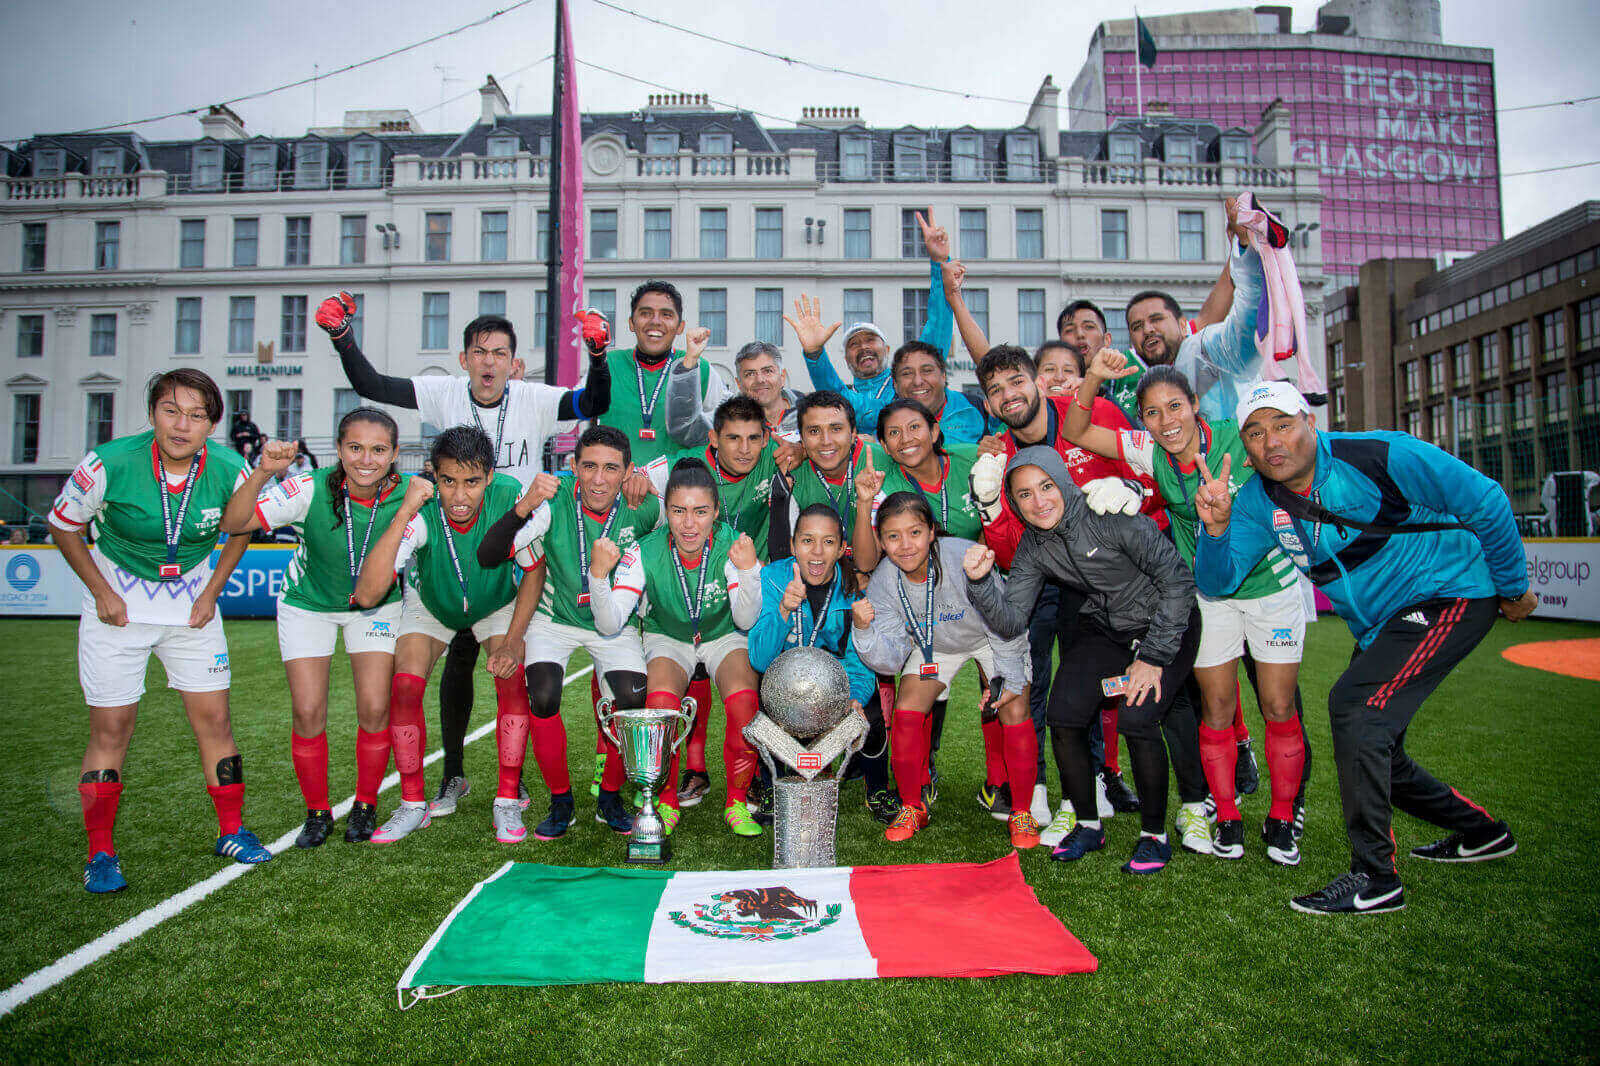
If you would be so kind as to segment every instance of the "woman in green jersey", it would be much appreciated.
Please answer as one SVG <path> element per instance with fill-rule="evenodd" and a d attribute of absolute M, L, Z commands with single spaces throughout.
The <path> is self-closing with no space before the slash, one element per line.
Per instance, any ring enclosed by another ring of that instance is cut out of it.
<path fill-rule="evenodd" d="M 885 450 L 909 483 L 927 499 L 942 530 L 951 535 L 974 541 L 982 540 L 982 520 L 970 490 L 970 470 L 978 455 L 976 444 L 942 443 L 933 416 L 924 405 L 915 400 L 897 399 L 884 407 L 878 419 L 877 434 Z"/>

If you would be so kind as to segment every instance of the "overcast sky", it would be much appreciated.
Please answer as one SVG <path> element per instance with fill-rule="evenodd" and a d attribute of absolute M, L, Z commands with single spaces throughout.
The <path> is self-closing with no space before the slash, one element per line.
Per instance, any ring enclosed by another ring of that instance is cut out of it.
<path fill-rule="evenodd" d="M 0 36 L 12 43 L 0 71 L 0 140 L 104 125 L 232 98 L 400 47 L 508 5 L 511 0 L 343 0 L 275 0 L 271 3 L 221 4 L 196 0 L 0 0 Z M 1130 14 L 1131 4 L 945 0 L 818 0 L 707 5 L 689 0 L 618 0 L 624 6 L 698 30 L 817 62 L 965 91 L 1027 101 L 1047 72 L 1065 90 L 1083 62 L 1090 34 L 1100 18 Z M 1023 119 L 1024 105 L 976 101 L 799 68 L 656 26 L 585 0 L 570 0 L 577 55 L 629 74 L 754 110 L 793 118 L 804 105 L 856 105 L 873 126 L 1013 126 Z M 550 65 L 513 74 L 551 51 L 550 0 L 538 0 L 518 11 L 423 48 L 344 75 L 309 86 L 237 105 L 249 131 L 294 136 L 313 124 L 336 125 L 345 109 L 400 107 L 417 112 L 426 131 L 459 131 L 479 113 L 476 92 L 441 108 L 437 105 L 497 74 L 518 112 L 548 110 Z M 1500 106 L 1510 107 L 1600 93 L 1600 23 L 1593 0 L 1542 0 L 1511 6 L 1503 0 L 1444 0 L 1445 41 L 1495 49 Z M 1600 101 L 1574 107 L 1501 115 L 1501 165 L 1506 172 L 1600 159 Z M 1582 200 L 1600 197 L 1600 166 L 1504 180 L 1505 232 L 1509 236 Z M 580 101 L 587 111 L 639 108 L 652 88 L 608 74 L 579 68 Z M 137 127 L 151 139 L 199 136 L 193 117 Z M 1227 6 L 1192 0 L 1140 0 L 1146 15 Z M 1296 32 L 1310 28 L 1317 2 L 1294 0 Z"/>

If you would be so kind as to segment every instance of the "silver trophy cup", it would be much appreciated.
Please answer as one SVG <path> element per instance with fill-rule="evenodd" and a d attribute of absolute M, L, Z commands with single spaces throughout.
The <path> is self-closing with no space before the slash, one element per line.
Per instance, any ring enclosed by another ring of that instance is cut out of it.
<path fill-rule="evenodd" d="M 680 709 L 646 708 L 617 709 L 609 697 L 601 700 L 597 710 L 600 728 L 620 751 L 626 779 L 642 791 L 641 805 L 626 850 L 626 861 L 633 863 L 662 864 L 670 860 L 671 850 L 663 822 L 656 809 L 655 793 L 665 782 L 673 755 L 692 731 L 696 703 L 692 698 L 684 698 Z"/>
<path fill-rule="evenodd" d="M 761 688 L 762 710 L 743 732 L 772 773 L 774 802 L 774 869 L 834 866 L 839 782 L 834 762 L 860 750 L 868 728 L 865 718 L 850 707 L 849 682 L 840 662 L 825 650 L 798 646 L 779 655 L 764 675 Z M 780 775 L 779 761 L 794 772 Z"/>

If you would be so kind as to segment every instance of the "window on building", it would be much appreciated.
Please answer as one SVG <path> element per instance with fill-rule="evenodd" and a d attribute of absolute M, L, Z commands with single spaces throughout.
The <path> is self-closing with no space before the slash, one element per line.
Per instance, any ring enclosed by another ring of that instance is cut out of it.
<path fill-rule="evenodd" d="M 967 289 L 963 288 L 962 295 L 969 312 L 985 336 L 989 336 L 989 291 L 985 289 Z"/>
<path fill-rule="evenodd" d="M 194 148 L 192 156 L 191 188 L 198 190 L 216 190 L 222 188 L 223 182 L 224 164 L 223 149 L 218 146 L 203 146 Z"/>
<path fill-rule="evenodd" d="M 1031 350 L 1044 342 L 1045 336 L 1045 291 L 1041 289 L 1019 289 L 1018 294 L 1018 343 Z"/>
<path fill-rule="evenodd" d="M 432 351 L 449 350 L 449 294 L 442 292 L 423 292 L 422 297 L 422 314 L 420 348 Z"/>
<path fill-rule="evenodd" d="M 728 254 L 728 212 L 726 208 L 700 208 L 699 213 L 699 257 L 705 259 L 725 259 Z"/>
<path fill-rule="evenodd" d="M 258 266 L 259 229 L 259 218 L 236 218 L 233 223 L 232 264 L 235 268 L 246 268 Z"/>
<path fill-rule="evenodd" d="M 1418 360 L 1411 360 L 1402 364 L 1403 398 L 1407 402 L 1417 400 L 1420 394 L 1420 365 Z"/>
<path fill-rule="evenodd" d="M 1249 137 L 1229 136 L 1221 139 L 1220 157 L 1223 165 L 1240 166 L 1249 164 L 1251 155 L 1251 143 Z"/>
<path fill-rule="evenodd" d="M 34 222 L 22 224 L 22 242 L 21 271 L 26 272 L 43 272 L 46 266 L 46 250 L 47 224 L 42 222 Z"/>
<path fill-rule="evenodd" d="M 255 296 L 232 296 L 229 302 L 228 352 L 234 354 L 245 354 L 255 352 Z"/>
<path fill-rule="evenodd" d="M 927 152 L 925 135 L 919 132 L 908 132 L 893 135 L 893 148 L 894 178 L 898 181 L 927 181 Z"/>
<path fill-rule="evenodd" d="M 337 438 L 339 424 L 347 414 L 362 405 L 362 399 L 355 389 L 348 388 L 336 388 L 334 392 L 334 409 L 331 435 Z"/>
<path fill-rule="evenodd" d="M 506 316 L 507 302 L 507 293 L 503 290 L 483 290 L 478 292 L 478 316 L 493 315 L 502 317 Z"/>
<path fill-rule="evenodd" d="M 1129 134 L 1122 134 L 1109 136 L 1108 149 L 1111 161 L 1115 163 L 1137 163 L 1141 161 L 1140 145 L 1137 136 Z"/>
<path fill-rule="evenodd" d="M 842 218 L 843 234 L 842 256 L 848 259 L 871 259 L 871 209 L 844 209 Z"/>
<path fill-rule="evenodd" d="M 187 219 L 180 222 L 180 246 L 179 267 L 186 269 L 204 268 L 205 234 L 206 222 L 202 219 Z"/>
<path fill-rule="evenodd" d="M 1203 211 L 1178 211 L 1178 257 L 1180 261 L 1200 262 L 1206 260 L 1205 237 L 1205 216 Z"/>
<path fill-rule="evenodd" d="M 755 257 L 759 259 L 781 259 L 783 255 L 783 210 L 779 208 L 757 208 L 755 212 Z"/>
<path fill-rule="evenodd" d="M 483 261 L 505 261 L 508 257 L 509 212 L 505 211 L 485 211 L 481 213 L 480 256 Z"/>
<path fill-rule="evenodd" d="M 1441 404 L 1429 407 L 1430 440 L 1433 444 L 1446 449 L 1452 448 L 1448 430 L 1448 415 L 1447 408 Z"/>
<path fill-rule="evenodd" d="M 305 352 L 308 298 L 302 295 L 281 297 L 281 323 L 279 352 Z"/>
<path fill-rule="evenodd" d="M 1043 218 L 1043 209 L 1028 208 L 1016 210 L 1016 256 L 1020 259 L 1044 259 Z"/>
<path fill-rule="evenodd" d="M 546 348 L 546 338 L 548 327 L 548 294 L 544 289 L 534 292 L 534 334 L 531 340 L 530 347 L 542 350 Z"/>
<path fill-rule="evenodd" d="M 1038 139 L 1031 133 L 1011 133 L 1005 137 L 1006 165 L 1006 179 L 1012 181 L 1035 181 L 1040 179 Z"/>
<path fill-rule="evenodd" d="M 36 393 L 19 393 L 14 396 L 14 408 L 12 462 L 18 464 L 31 464 L 36 462 L 38 457 L 40 420 L 41 416 L 41 395 Z"/>
<path fill-rule="evenodd" d="M 295 187 L 299 189 L 325 188 L 328 183 L 327 152 L 327 144 L 313 141 L 300 143 L 295 146 L 294 156 L 295 168 Z"/>
<path fill-rule="evenodd" d="M 617 295 L 615 289 L 590 289 L 588 299 L 588 306 L 600 311 L 613 326 L 613 331 L 617 330 Z"/>
<path fill-rule="evenodd" d="M 671 221 L 672 213 L 670 209 L 654 208 L 644 210 L 643 254 L 646 259 L 671 259 Z"/>
<path fill-rule="evenodd" d="M 428 262 L 449 262 L 451 258 L 451 244 L 453 217 L 452 212 L 426 212 L 425 217 L 424 260 Z"/>
<path fill-rule="evenodd" d="M 679 152 L 680 136 L 675 132 L 647 133 L 645 141 L 645 155 L 670 155 Z"/>
<path fill-rule="evenodd" d="M 903 335 L 907 340 L 919 338 L 926 324 L 928 309 L 928 291 L 925 286 L 918 288 L 907 288 L 902 290 L 902 327 Z"/>
<path fill-rule="evenodd" d="M 1468 342 L 1461 342 L 1450 347 L 1453 375 L 1453 385 L 1457 388 L 1469 387 L 1471 383 L 1471 364 L 1470 347 Z"/>
<path fill-rule="evenodd" d="M 361 264 L 365 262 L 366 238 L 367 215 L 343 215 L 340 221 L 340 264 Z"/>
<path fill-rule="evenodd" d="M 840 176 L 842 180 L 868 180 L 871 176 L 871 140 L 869 135 L 840 135 Z"/>
<path fill-rule="evenodd" d="M 44 316 L 35 314 L 18 315 L 17 354 L 18 358 L 43 357 L 44 322 Z"/>
<path fill-rule="evenodd" d="M 487 156 L 497 158 L 511 157 L 518 153 L 520 146 L 520 138 L 514 134 L 508 135 L 495 135 L 487 137 Z"/>
<path fill-rule="evenodd" d="M 1347 418 L 1347 397 L 1346 390 L 1338 387 L 1331 387 L 1330 391 L 1334 420 L 1341 427 Z"/>
<path fill-rule="evenodd" d="M 277 180 L 278 147 L 273 144 L 258 144 L 247 147 L 245 151 L 245 164 L 244 187 L 250 190 L 274 189 Z"/>
<path fill-rule="evenodd" d="M 1600 297 L 1591 297 L 1580 302 L 1576 307 L 1578 354 L 1583 354 L 1600 345 Z"/>
<path fill-rule="evenodd" d="M 1540 316 L 1539 320 L 1541 336 L 1541 362 L 1557 361 L 1564 358 L 1566 345 L 1566 327 L 1565 312 L 1562 308 Z"/>
<path fill-rule="evenodd" d="M 234 414 L 242 413 L 249 417 L 252 409 L 252 391 L 248 389 L 241 389 L 237 390 L 228 390 L 225 394 L 225 423 L 231 425 Z"/>
<path fill-rule="evenodd" d="M 1499 376 L 1500 370 L 1499 339 L 1498 333 L 1488 333 L 1477 338 L 1479 353 L 1479 379 L 1485 381 Z"/>
<path fill-rule="evenodd" d="M 975 181 L 982 180 L 982 135 L 974 133 L 952 134 L 950 141 L 951 165 L 951 179 L 958 181 Z"/>
<path fill-rule="evenodd" d="M 928 255 L 916 217 L 920 208 L 902 208 L 901 213 L 901 257 L 909 259 L 924 259 Z"/>
<path fill-rule="evenodd" d="M 114 394 L 107 392 L 93 392 L 87 394 L 86 429 L 85 450 L 91 450 L 108 442 L 114 435 Z"/>
<path fill-rule="evenodd" d="M 538 210 L 536 214 L 535 253 L 536 259 L 542 262 L 547 262 L 550 257 L 550 239 L 551 235 L 550 214 L 548 210 Z"/>
<path fill-rule="evenodd" d="M 99 270 L 113 270 L 118 268 L 120 248 L 120 223 L 116 221 L 100 221 L 95 223 L 95 268 Z"/>
<path fill-rule="evenodd" d="M 731 155 L 734 150 L 732 134 L 727 132 L 702 132 L 699 139 L 699 153 L 703 156 Z"/>
<path fill-rule="evenodd" d="M 282 441 L 298 441 L 302 435 L 302 390 L 297 388 L 291 389 L 278 389 L 276 393 L 276 422 L 275 437 Z"/>
<path fill-rule="evenodd" d="M 92 356 L 116 356 L 117 316 L 113 313 L 98 313 L 91 316 L 91 323 L 89 353 Z"/>
<path fill-rule="evenodd" d="M 1455 437 L 1459 447 L 1458 454 L 1465 455 L 1476 435 L 1474 429 L 1474 412 L 1476 408 L 1469 402 L 1461 401 L 1456 404 L 1455 411 Z"/>
<path fill-rule="evenodd" d="M 1509 348 L 1508 363 L 1510 371 L 1514 372 L 1527 369 L 1530 364 L 1531 330 L 1528 322 L 1524 321 L 1513 324 L 1509 331 Z"/>
<path fill-rule="evenodd" d="M 346 321 L 352 336 L 358 346 L 364 343 L 364 295 L 360 293 L 352 293 L 351 297 L 355 306 L 353 311 Z"/>
<path fill-rule="evenodd" d="M 1531 429 L 1533 424 L 1533 402 L 1532 383 L 1524 381 L 1511 385 L 1512 425 L 1513 430 L 1524 430 Z"/>
<path fill-rule="evenodd" d="M 38 178 L 51 178 L 63 176 L 65 169 L 65 149 L 46 149 L 42 148 L 34 150 L 32 176 Z"/>
<path fill-rule="evenodd" d="M 618 212 L 614 209 L 595 209 L 590 211 L 590 258 L 618 258 Z"/>
<path fill-rule="evenodd" d="M 1193 164 L 1196 159 L 1196 143 L 1193 137 L 1186 134 L 1167 133 L 1163 137 L 1163 151 L 1165 162 L 1179 164 Z"/>
<path fill-rule="evenodd" d="M 1579 409 L 1583 414 L 1600 414 L 1600 363 L 1591 363 L 1579 368 Z"/>
<path fill-rule="evenodd" d="M 783 343 L 783 290 L 779 288 L 757 288 L 754 293 L 755 335 L 756 340 L 779 346 Z"/>
<path fill-rule="evenodd" d="M 1101 219 L 1102 258 L 1109 260 L 1125 260 L 1129 258 L 1129 229 L 1128 212 L 1124 209 L 1102 209 L 1100 213 Z"/>
<path fill-rule="evenodd" d="M 304 266 L 310 264 L 311 218 L 307 216 L 294 216 L 285 219 L 285 254 L 284 261 L 286 266 Z"/>
<path fill-rule="evenodd" d="M 1327 364 L 1331 373 L 1338 374 L 1343 371 L 1344 361 L 1344 345 L 1342 341 L 1328 341 L 1327 346 Z"/>
<path fill-rule="evenodd" d="M 1426 356 L 1428 380 L 1427 388 L 1429 396 L 1436 396 L 1442 394 L 1446 386 L 1444 362 L 1444 356 L 1442 352 L 1434 352 Z"/>
<path fill-rule="evenodd" d="M 859 322 L 873 322 L 873 290 L 865 288 L 843 289 L 842 316 L 846 328 Z"/>
<path fill-rule="evenodd" d="M 987 233 L 987 210 L 982 208 L 963 208 L 958 211 L 959 231 L 959 256 L 963 259 L 977 259 L 986 258 L 988 254 Z"/>
<path fill-rule="evenodd" d="M 1503 429 L 1504 417 L 1504 410 L 1499 389 L 1493 389 L 1479 394 L 1478 399 L 1478 408 L 1481 413 L 1483 435 L 1490 438 L 1499 436 Z"/>
<path fill-rule="evenodd" d="M 1546 425 L 1564 423 L 1568 420 L 1570 409 L 1570 400 L 1566 371 L 1548 374 L 1542 381 L 1543 405 L 1543 417 Z"/>
<path fill-rule="evenodd" d="M 120 175 L 123 171 L 123 154 L 121 148 L 107 147 L 93 149 L 91 156 L 91 174 L 98 176 Z"/>
<path fill-rule="evenodd" d="M 716 289 L 700 289 L 698 295 L 698 325 L 709 329 L 711 334 L 708 343 L 709 347 L 727 347 L 727 289 Z"/>
<path fill-rule="evenodd" d="M 198 354 L 200 350 L 201 324 L 201 297 L 178 297 L 176 301 L 175 336 L 175 354 Z"/>
<path fill-rule="evenodd" d="M 346 182 L 350 187 L 372 187 L 378 185 L 380 180 L 379 163 L 379 145 L 371 141 L 356 141 L 350 145 L 348 151 L 349 155 Z"/>

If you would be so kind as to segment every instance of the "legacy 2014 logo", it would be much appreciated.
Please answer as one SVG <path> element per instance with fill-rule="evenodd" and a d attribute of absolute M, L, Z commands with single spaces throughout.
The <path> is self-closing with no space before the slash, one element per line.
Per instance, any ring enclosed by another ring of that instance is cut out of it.
<path fill-rule="evenodd" d="M 819 916 L 818 901 L 802 897 L 786 885 L 765 888 L 729 890 L 692 904 L 692 915 L 682 911 L 670 911 L 667 916 L 675 925 L 694 933 L 713 938 L 760 942 L 787 940 L 821 931 L 839 920 L 844 907 L 837 903 L 825 905 Z"/>
<path fill-rule="evenodd" d="M 42 567 L 35 557 L 27 553 L 18 553 L 12 556 L 5 569 L 6 579 L 11 588 L 18 592 L 26 593 L 32 591 L 37 585 L 42 575 Z"/>

